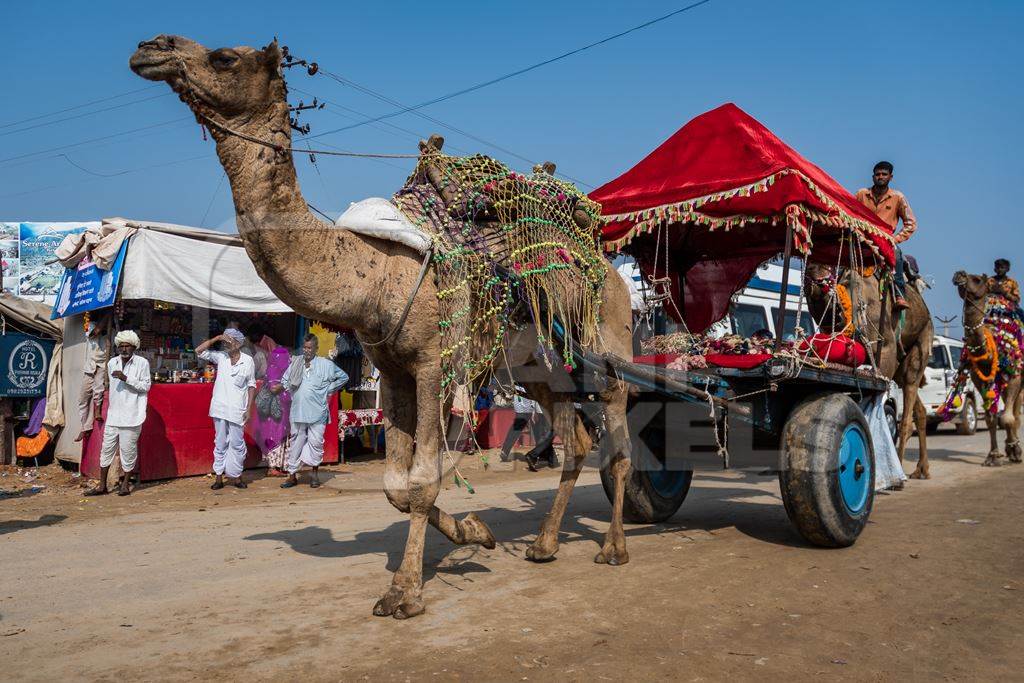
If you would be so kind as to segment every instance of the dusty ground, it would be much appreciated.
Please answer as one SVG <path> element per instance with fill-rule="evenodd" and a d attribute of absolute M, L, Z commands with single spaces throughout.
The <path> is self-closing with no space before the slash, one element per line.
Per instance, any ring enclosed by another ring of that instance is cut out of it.
<path fill-rule="evenodd" d="M 667 525 L 627 527 L 631 563 L 617 568 L 592 564 L 610 512 L 595 470 L 585 470 L 569 510 L 556 563 L 528 564 L 522 556 L 551 500 L 555 474 L 466 464 L 477 495 L 450 486 L 440 503 L 454 513 L 477 510 L 499 538 L 498 549 L 455 548 L 431 529 L 427 547 L 427 613 L 407 623 L 369 615 L 400 559 L 407 525 L 378 492 L 379 463 L 339 466 L 326 488 L 280 491 L 274 479 L 258 480 L 246 491 L 210 492 L 201 478 L 142 488 L 129 498 L 82 502 L 76 479 L 54 473 L 47 488 L 19 497 L 0 497 L 0 659 L 6 680 L 212 679 L 405 680 L 611 680 L 838 677 L 858 680 L 1015 678 L 1024 668 L 1021 640 L 1024 588 L 1023 467 L 981 468 L 986 437 L 932 437 L 933 478 L 877 499 L 871 523 L 853 549 L 824 550 L 807 547 L 789 527 L 774 479 L 725 473 L 700 475 L 680 513 Z M 0 490 L 25 489 L 8 478 L 0 478 Z"/>

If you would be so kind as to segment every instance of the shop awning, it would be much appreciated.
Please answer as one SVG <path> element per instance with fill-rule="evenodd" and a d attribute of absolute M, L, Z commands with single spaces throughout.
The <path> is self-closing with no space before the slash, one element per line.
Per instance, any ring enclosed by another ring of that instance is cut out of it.
<path fill-rule="evenodd" d="M 278 299 L 257 274 L 238 236 L 195 228 L 122 219 L 107 219 L 104 224 L 117 222 L 139 230 L 131 238 L 122 276 L 120 299 L 150 299 L 226 311 L 251 312 L 291 312 L 290 308 Z"/>

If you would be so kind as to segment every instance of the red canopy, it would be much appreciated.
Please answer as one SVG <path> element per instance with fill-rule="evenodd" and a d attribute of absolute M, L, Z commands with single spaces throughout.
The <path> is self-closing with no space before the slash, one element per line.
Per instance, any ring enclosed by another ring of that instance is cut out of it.
<path fill-rule="evenodd" d="M 590 197 L 601 204 L 604 223 L 602 238 L 607 252 L 625 249 L 636 256 L 647 276 L 668 278 L 689 330 L 699 333 L 726 314 L 731 296 L 745 285 L 759 264 L 783 252 L 787 225 L 793 227 L 795 252 L 816 261 L 833 262 L 840 257 L 840 239 L 851 230 L 859 239 L 860 255 L 867 262 L 894 264 L 892 229 L 822 170 L 804 158 L 731 102 L 693 119 L 629 171 L 592 192 Z"/>

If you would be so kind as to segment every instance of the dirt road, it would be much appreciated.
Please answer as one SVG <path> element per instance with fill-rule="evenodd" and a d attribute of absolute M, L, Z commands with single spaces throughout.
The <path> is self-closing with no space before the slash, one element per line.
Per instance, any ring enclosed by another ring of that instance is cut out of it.
<path fill-rule="evenodd" d="M 0 664 L 7 680 L 282 680 L 706 680 L 729 677 L 806 679 L 823 675 L 858 680 L 1011 678 L 1023 671 L 1024 557 L 1024 467 L 981 468 L 986 437 L 932 437 L 933 479 L 877 499 L 871 523 L 854 548 L 824 551 L 804 545 L 789 526 L 774 479 L 725 473 L 700 475 L 681 511 L 666 525 L 627 527 L 631 563 L 617 568 L 592 563 L 610 512 L 595 470 L 584 471 L 567 516 L 557 561 L 543 566 L 523 561 L 524 552 L 552 498 L 555 472 L 480 475 L 475 496 L 455 487 L 442 493 L 442 506 L 456 513 L 477 510 L 500 540 L 495 551 L 454 547 L 432 530 L 427 533 L 427 614 L 407 622 L 375 618 L 369 613 L 400 560 L 407 524 L 380 494 L 364 490 L 365 476 L 340 474 L 321 490 L 280 491 L 275 480 L 259 480 L 246 491 L 209 492 L 203 479 L 143 489 L 127 499 L 107 498 L 101 508 L 86 508 L 77 496 L 0 499 Z"/>

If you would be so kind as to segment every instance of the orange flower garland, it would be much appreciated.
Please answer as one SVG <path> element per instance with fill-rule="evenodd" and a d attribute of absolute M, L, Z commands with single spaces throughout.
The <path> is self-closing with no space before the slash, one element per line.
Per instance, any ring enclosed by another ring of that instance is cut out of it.
<path fill-rule="evenodd" d="M 842 309 L 845 323 L 842 333 L 847 336 L 851 335 L 854 329 L 853 320 L 852 300 L 846 285 L 838 284 L 835 289 L 839 305 Z"/>
<path fill-rule="evenodd" d="M 967 355 L 979 380 L 986 384 L 992 383 L 994 381 L 999 368 L 998 357 L 998 350 L 994 336 L 987 327 L 982 327 L 985 338 L 985 353 L 977 355 L 973 354 L 968 350 Z M 979 363 L 989 360 L 991 360 L 991 369 L 989 374 L 983 374 L 979 368 Z"/>

